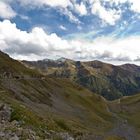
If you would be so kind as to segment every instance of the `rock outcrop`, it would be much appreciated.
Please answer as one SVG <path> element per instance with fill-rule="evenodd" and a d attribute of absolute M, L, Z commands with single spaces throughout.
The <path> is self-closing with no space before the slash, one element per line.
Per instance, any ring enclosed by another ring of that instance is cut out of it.
<path fill-rule="evenodd" d="M 73 136 L 72 138 L 68 133 L 60 133 L 53 131 L 48 131 L 50 130 L 45 131 L 44 138 L 42 138 L 39 136 L 38 136 L 36 132 L 30 128 L 22 127 L 21 123 L 20 123 L 16 120 L 12 120 L 11 122 L 11 117 L 13 109 L 8 105 L 6 104 L 1 103 L 0 106 L 0 140 L 18 140 L 22 139 L 29 140 L 43 140 L 41 139 L 48 140 L 52 140 L 57 138 L 58 140 L 58 138 L 64 140 L 74 140 Z"/>

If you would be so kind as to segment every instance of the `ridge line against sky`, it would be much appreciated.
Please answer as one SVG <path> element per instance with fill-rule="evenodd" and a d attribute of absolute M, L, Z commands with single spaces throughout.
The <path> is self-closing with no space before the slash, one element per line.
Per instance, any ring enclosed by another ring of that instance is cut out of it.
<path fill-rule="evenodd" d="M 12 57 L 18 59 L 34 60 L 43 59 L 47 58 L 56 59 L 60 57 L 65 57 L 76 60 L 90 60 L 97 59 L 103 61 L 114 63 L 124 63 L 128 62 L 133 63 L 140 64 L 140 1 L 138 0 L 70 0 L 23 0 L 25 1 L 17 0 L 0 0 L 0 50 L 1 50 L 7 53 Z"/>

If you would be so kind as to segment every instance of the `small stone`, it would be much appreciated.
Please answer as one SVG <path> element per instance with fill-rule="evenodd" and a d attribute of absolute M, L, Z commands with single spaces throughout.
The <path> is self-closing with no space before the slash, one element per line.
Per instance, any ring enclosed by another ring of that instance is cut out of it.
<path fill-rule="evenodd" d="M 15 120 L 11 122 L 12 125 L 17 126 L 19 125 L 19 122 Z"/>
<path fill-rule="evenodd" d="M 14 135 L 14 136 L 9 139 L 11 140 L 19 140 L 19 137 L 16 135 Z"/>
<path fill-rule="evenodd" d="M 64 140 L 74 140 L 73 136 L 72 138 L 68 133 L 58 133 L 58 137 L 59 136 Z"/>
<path fill-rule="evenodd" d="M 0 138 L 5 136 L 5 133 L 4 132 L 0 132 Z"/>

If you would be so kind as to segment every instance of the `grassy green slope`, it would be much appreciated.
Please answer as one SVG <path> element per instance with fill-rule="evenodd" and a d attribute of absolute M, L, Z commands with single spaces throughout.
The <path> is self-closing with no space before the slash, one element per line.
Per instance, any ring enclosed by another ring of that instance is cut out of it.
<path fill-rule="evenodd" d="M 15 77 L 21 75 L 19 76 L 32 77 L 39 77 L 40 75 L 39 73 L 34 70 L 28 69 L 19 62 L 11 58 L 6 54 L 0 51 L 0 78 L 9 77 Z"/>
<path fill-rule="evenodd" d="M 127 122 L 136 128 L 139 134 L 140 134 L 140 94 L 136 94 L 138 95 L 128 96 L 130 97 L 124 97 L 120 99 L 116 100 L 112 102 L 110 102 L 110 107 L 111 111 L 118 115 L 119 117 L 123 118 Z"/>
<path fill-rule="evenodd" d="M 59 79 L 44 77 L 39 73 L 35 70 L 32 70 L 25 67 L 19 62 L 14 60 L 10 58 L 1 52 L 0 57 L 0 73 L 6 72 L 12 74 L 12 78 L 4 77 L 0 78 L 0 102 L 6 103 L 10 105 L 13 109 L 11 121 L 16 120 L 23 122 L 23 127 L 30 127 L 34 129 L 43 138 L 45 128 L 52 130 L 61 132 L 64 131 L 69 132 L 74 135 L 81 135 L 81 133 L 98 136 L 101 136 L 102 139 L 109 140 L 127 140 L 123 137 L 119 131 L 120 126 L 125 125 L 121 128 L 125 133 L 125 128 L 128 129 L 128 134 L 131 129 L 133 125 L 137 130 L 139 134 L 140 128 L 139 119 L 140 115 L 139 111 L 140 99 L 140 95 L 136 95 L 131 97 L 125 97 L 119 100 L 116 100 L 110 103 L 100 96 L 93 93 L 87 89 L 69 81 L 68 79 Z M 123 125 L 126 119 L 129 124 Z M 88 140 L 93 139 L 93 137 L 87 137 Z M 19 78 L 16 78 L 17 74 Z"/>
<path fill-rule="evenodd" d="M 116 66 L 98 61 L 94 61 L 84 62 L 68 60 L 63 61 L 57 61 L 59 60 L 54 61 L 48 60 L 50 61 L 44 61 L 30 62 L 24 61 L 24 63 L 30 67 L 33 67 L 38 69 L 44 73 L 45 74 L 54 77 L 62 78 L 66 78 L 70 79 L 87 88 L 94 92 L 95 92 L 103 96 L 107 99 L 111 100 L 119 98 L 123 96 L 133 95 L 134 94 L 139 92 L 140 90 L 140 67 L 135 65 L 128 64 L 120 66 Z"/>
<path fill-rule="evenodd" d="M 107 107 L 106 103 L 102 97 L 93 94 L 89 91 L 88 90 L 81 87 L 77 87 L 69 82 L 65 80 L 61 80 L 55 79 L 55 81 L 51 79 L 43 80 L 29 80 L 31 81 L 13 79 L 8 81 L 1 81 L 1 88 L 0 92 L 1 96 L 1 100 L 7 101 L 17 109 L 17 111 L 20 110 L 20 105 L 23 105 L 28 109 L 33 111 L 30 112 L 37 113 L 39 117 L 43 118 L 45 121 L 46 119 L 50 122 L 47 123 L 51 123 L 49 119 L 50 117 L 58 127 L 62 125 L 62 129 L 66 129 L 76 131 L 75 129 L 79 130 L 79 129 L 87 131 L 91 131 L 99 129 L 99 130 L 103 130 L 103 131 L 111 127 L 111 120 L 114 121 L 111 115 L 112 114 L 107 111 Z M 61 120 L 63 123 L 65 124 L 61 124 Z M 50 125 L 49 127 L 54 127 Z M 17 116 L 20 117 L 22 116 Z M 23 118 L 18 118 L 21 119 Z"/>
<path fill-rule="evenodd" d="M 25 126 L 29 126 L 35 129 L 39 129 L 38 131 L 46 127 L 52 130 L 59 131 L 67 131 L 73 133 L 86 132 L 90 132 L 101 135 L 112 127 L 113 119 L 112 114 L 108 110 L 107 104 L 105 99 L 80 86 L 65 79 L 57 79 L 45 77 L 42 79 L 40 74 L 35 70 L 31 70 L 25 67 L 19 62 L 12 59 L 8 56 L 6 54 L 0 53 L 0 74 L 6 73 L 10 73 L 11 77 L 5 77 L 0 78 L 0 102 L 8 103 L 14 108 L 14 112 L 12 114 L 12 119 L 23 121 Z M 18 75 L 18 78 L 14 77 Z"/>

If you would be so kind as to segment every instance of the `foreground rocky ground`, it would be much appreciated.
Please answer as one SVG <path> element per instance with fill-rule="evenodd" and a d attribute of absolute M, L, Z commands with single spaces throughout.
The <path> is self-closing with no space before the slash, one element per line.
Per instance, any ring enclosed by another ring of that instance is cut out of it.
<path fill-rule="evenodd" d="M 134 128 L 129 125 L 127 121 L 128 120 L 122 120 L 121 118 L 117 118 L 118 120 L 118 122 L 114 128 L 104 136 L 99 136 L 94 134 L 90 134 L 80 135 L 75 138 L 74 138 L 67 133 L 61 132 L 63 133 L 59 132 L 59 133 L 52 130 L 44 130 L 44 137 L 39 136 L 35 131 L 31 128 L 24 127 L 24 122 L 22 122 L 15 120 L 11 120 L 12 112 L 13 110 L 9 105 L 1 103 L 0 106 L 0 140 L 43 140 L 75 140 L 73 139 L 80 140 L 140 140 L 135 136 L 137 135 Z M 116 134 L 117 136 L 118 137 L 114 137 Z M 109 137 L 112 136 L 113 136 L 113 137 Z"/>
<path fill-rule="evenodd" d="M 68 79 L 50 78 L 41 74 L 36 70 L 29 69 L 25 67 L 19 62 L 10 58 L 7 54 L 0 53 L 0 140 L 140 140 L 140 135 L 138 139 L 136 134 L 140 134 L 140 113 L 139 109 L 140 103 L 140 94 L 130 97 L 123 98 L 110 102 L 104 99 L 104 98 L 77 84 L 72 82 Z"/>
<path fill-rule="evenodd" d="M 59 133 L 52 131 L 47 131 L 43 132 L 46 133 L 46 137 L 44 138 L 42 138 L 36 134 L 36 132 L 30 128 L 21 127 L 23 126 L 21 125 L 25 122 L 21 122 L 14 120 L 11 121 L 12 108 L 7 105 L 8 104 L 2 104 L 1 102 L 0 107 L 0 140 L 40 140 L 44 139 L 49 140 L 57 139 L 68 140 L 75 140 L 67 133 Z"/>

